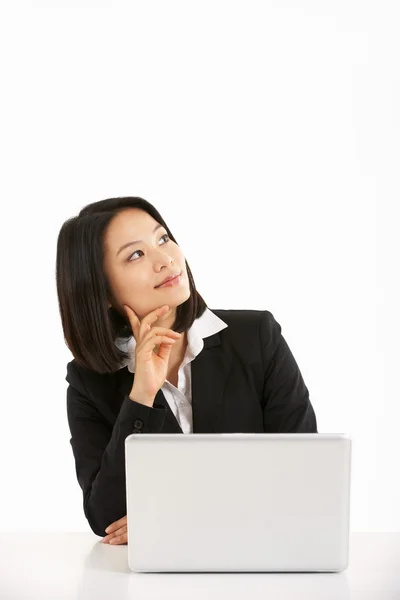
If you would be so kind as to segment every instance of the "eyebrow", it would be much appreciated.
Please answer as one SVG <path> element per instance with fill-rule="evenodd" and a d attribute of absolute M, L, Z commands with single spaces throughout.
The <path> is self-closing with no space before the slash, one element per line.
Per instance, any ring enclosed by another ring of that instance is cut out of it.
<path fill-rule="evenodd" d="M 143 243 L 143 240 L 138 240 L 134 241 L 128 242 L 120 247 L 117 253 L 117 257 L 118 256 L 120 252 L 129 246 L 139 243 Z M 158 229 L 163 227 L 163 225 L 159 224 L 157 224 L 153 230 L 152 233 L 153 235 Z"/>

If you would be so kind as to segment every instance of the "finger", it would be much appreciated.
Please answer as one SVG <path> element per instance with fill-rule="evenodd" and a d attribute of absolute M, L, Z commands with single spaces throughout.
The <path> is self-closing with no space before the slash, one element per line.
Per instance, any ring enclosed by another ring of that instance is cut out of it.
<path fill-rule="evenodd" d="M 160 345 L 158 352 L 158 357 L 165 361 L 169 360 L 170 353 L 172 349 L 172 344 L 170 343 L 165 342 Z"/>
<path fill-rule="evenodd" d="M 127 522 L 126 524 L 120 527 L 112 533 L 112 537 L 121 535 L 127 531 Z"/>
<path fill-rule="evenodd" d="M 171 346 L 178 340 L 165 336 L 151 336 L 142 340 L 141 344 L 138 348 L 139 352 L 147 351 L 152 352 L 155 346 L 161 346 L 162 344 L 171 345 Z"/>
<path fill-rule="evenodd" d="M 124 526 L 111 533 L 103 538 L 102 541 L 104 543 L 110 543 L 111 540 L 122 535 L 127 532 L 127 525 L 124 525 Z"/>
<path fill-rule="evenodd" d="M 169 306 L 167 305 L 163 305 L 146 315 L 142 320 L 139 335 L 143 335 L 145 329 L 148 329 L 147 325 L 150 325 L 150 329 L 153 323 L 158 319 L 160 315 L 169 310 Z"/>
<path fill-rule="evenodd" d="M 141 349 L 148 346 L 150 342 L 150 344 L 157 345 L 163 342 L 168 342 L 166 343 L 175 342 L 179 339 L 168 335 L 161 335 L 163 334 L 158 335 L 148 331 L 148 335 L 145 335 L 137 349 Z"/>
<path fill-rule="evenodd" d="M 147 350 L 149 342 L 152 342 L 153 347 L 163 342 L 167 342 L 176 341 L 181 338 L 181 334 L 167 328 L 156 327 L 156 328 L 150 330 L 141 335 L 139 342 L 137 342 L 137 351 L 143 350 L 144 346 Z"/>
<path fill-rule="evenodd" d="M 127 515 L 120 519 L 110 524 L 105 530 L 106 533 L 110 533 L 114 531 L 127 524 Z"/>
<path fill-rule="evenodd" d="M 136 314 L 131 307 L 125 304 L 123 305 L 128 316 L 129 321 L 136 341 L 140 341 L 144 334 L 151 329 L 151 324 L 157 320 L 161 314 L 169 309 L 169 305 L 165 305 L 156 309 L 148 314 L 140 321 Z"/>
<path fill-rule="evenodd" d="M 137 340 L 139 335 L 140 321 L 135 312 L 129 306 L 124 304 L 123 306 L 126 313 L 133 332 L 135 339 L 136 340 Z"/>
<path fill-rule="evenodd" d="M 128 537 L 127 533 L 125 533 L 121 535 L 110 540 L 110 544 L 116 545 L 121 544 L 127 544 L 128 542 Z"/>
<path fill-rule="evenodd" d="M 127 531 L 127 525 L 126 525 L 122 527 L 121 527 L 105 536 L 102 540 L 104 543 L 108 543 L 111 539 L 120 535 L 121 535 Z"/>
<path fill-rule="evenodd" d="M 182 337 L 182 334 L 171 329 L 162 327 L 153 327 L 149 326 L 151 330 L 151 334 L 149 335 L 158 335 L 171 337 L 175 339 L 178 339 Z M 142 339 L 146 338 L 148 332 L 145 332 Z"/>

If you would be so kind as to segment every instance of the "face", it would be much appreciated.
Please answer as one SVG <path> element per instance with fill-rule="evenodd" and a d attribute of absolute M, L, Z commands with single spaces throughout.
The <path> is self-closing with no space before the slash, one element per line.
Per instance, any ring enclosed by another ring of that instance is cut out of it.
<path fill-rule="evenodd" d="M 185 258 L 179 246 L 169 238 L 166 229 L 162 226 L 155 230 L 159 223 L 150 215 L 138 207 L 121 210 L 108 226 L 105 236 L 105 250 L 104 267 L 113 295 L 108 304 L 125 316 L 127 316 L 122 304 L 126 304 L 133 309 L 140 320 L 150 312 L 166 304 L 170 305 L 170 310 L 157 321 L 153 325 L 171 328 L 175 318 L 176 308 L 190 297 L 190 288 L 186 268 Z M 166 277 L 181 271 L 180 281 L 178 285 L 156 288 Z M 143 240 L 134 244 L 127 244 L 136 240 Z"/>

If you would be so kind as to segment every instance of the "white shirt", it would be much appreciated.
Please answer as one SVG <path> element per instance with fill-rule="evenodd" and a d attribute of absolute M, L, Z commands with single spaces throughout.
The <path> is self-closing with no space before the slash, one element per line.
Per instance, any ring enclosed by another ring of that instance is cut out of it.
<path fill-rule="evenodd" d="M 204 346 L 203 339 L 220 331 L 228 326 L 225 322 L 212 312 L 207 307 L 203 314 L 195 320 L 187 332 L 187 346 L 184 358 L 179 368 L 178 375 L 178 387 L 176 387 L 166 379 L 161 389 L 172 411 L 181 427 L 183 433 L 192 433 L 193 431 L 191 377 L 191 362 L 202 350 Z M 121 364 L 120 369 L 128 365 L 128 370 L 133 373 L 135 372 L 135 353 L 136 341 L 133 336 L 122 342 L 116 342 L 117 347 L 130 354 L 130 358 Z"/>

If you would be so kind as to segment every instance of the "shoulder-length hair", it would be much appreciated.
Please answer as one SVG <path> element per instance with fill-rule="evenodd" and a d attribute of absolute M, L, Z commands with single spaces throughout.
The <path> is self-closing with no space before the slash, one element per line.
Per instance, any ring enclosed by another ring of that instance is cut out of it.
<path fill-rule="evenodd" d="M 107 227 L 119 211 L 130 207 L 139 208 L 147 212 L 166 229 L 170 238 L 177 243 L 169 228 L 155 207 L 143 198 L 137 197 L 118 197 L 103 200 L 86 205 L 78 214 L 63 223 L 58 236 L 56 262 L 56 282 L 59 308 L 65 342 L 75 359 L 82 367 L 98 373 L 112 373 L 121 368 L 121 363 L 129 358 L 129 354 L 116 346 L 116 338 L 130 338 L 133 334 L 128 318 L 113 308 L 108 308 L 108 302 L 113 296 L 103 265 L 105 251 L 104 238 Z M 191 271 L 186 260 L 186 265 L 190 288 L 190 297 L 177 307 L 175 321 L 171 328 L 180 333 L 188 330 L 195 320 L 203 314 L 207 305 L 196 289 Z"/>

